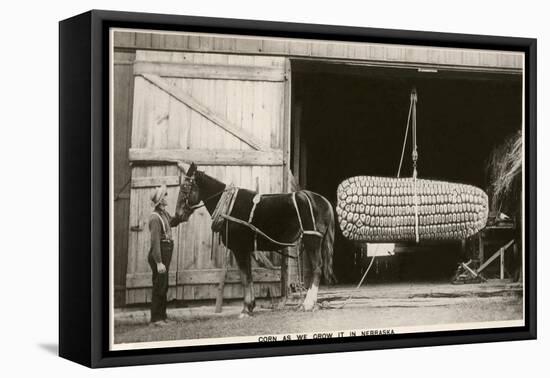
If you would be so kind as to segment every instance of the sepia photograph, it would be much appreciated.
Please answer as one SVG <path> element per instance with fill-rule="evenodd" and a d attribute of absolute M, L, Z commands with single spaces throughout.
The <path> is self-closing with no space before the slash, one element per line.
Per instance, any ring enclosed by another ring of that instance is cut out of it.
<path fill-rule="evenodd" d="M 111 28 L 109 32 L 109 212 L 109 345 L 110 351 L 249 343 L 283 343 L 296 340 L 333 339 L 448 331 L 525 327 L 525 113 L 525 58 L 522 52 L 462 48 L 226 34 Z"/>

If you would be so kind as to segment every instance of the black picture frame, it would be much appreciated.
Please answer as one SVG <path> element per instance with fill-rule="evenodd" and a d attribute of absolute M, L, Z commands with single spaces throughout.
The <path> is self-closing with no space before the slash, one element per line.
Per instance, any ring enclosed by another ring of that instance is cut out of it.
<path fill-rule="evenodd" d="M 59 23 L 59 113 L 60 201 L 59 251 L 59 356 L 90 367 L 101 367 L 242 358 L 379 349 L 535 339 L 537 334 L 536 299 L 536 78 L 537 39 L 334 26 L 226 19 L 92 10 Z M 345 41 L 515 51 L 525 53 L 525 227 L 525 327 L 471 330 L 376 336 L 326 340 L 289 341 L 284 343 L 261 343 L 112 351 L 108 349 L 109 284 L 108 230 L 109 220 L 109 157 L 108 153 L 109 133 L 109 30 L 113 27 L 175 31 L 183 31 Z"/>

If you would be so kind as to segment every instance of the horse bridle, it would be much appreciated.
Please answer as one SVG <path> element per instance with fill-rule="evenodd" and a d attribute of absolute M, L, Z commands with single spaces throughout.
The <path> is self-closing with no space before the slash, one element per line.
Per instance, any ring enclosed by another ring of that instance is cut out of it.
<path fill-rule="evenodd" d="M 189 176 L 185 175 L 185 178 L 183 182 L 180 187 L 183 197 L 183 212 L 191 214 L 201 206 L 199 204 L 193 205 L 189 205 L 189 197 L 193 189 L 193 185 L 195 184 L 195 176 L 193 173 L 193 176 Z"/>
<path fill-rule="evenodd" d="M 207 203 L 214 198 L 227 190 L 227 188 L 214 194 L 194 205 L 189 205 L 189 197 L 193 188 L 195 184 L 195 173 L 191 176 L 185 175 L 184 183 L 181 184 L 181 191 L 183 192 L 184 200 L 183 207 L 184 205 L 184 211 L 191 214 L 197 209 L 206 206 Z"/>

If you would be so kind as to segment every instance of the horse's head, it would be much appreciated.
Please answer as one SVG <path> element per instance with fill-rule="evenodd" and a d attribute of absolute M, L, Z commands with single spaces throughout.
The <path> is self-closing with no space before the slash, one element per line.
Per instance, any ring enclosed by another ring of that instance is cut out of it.
<path fill-rule="evenodd" d="M 181 185 L 176 208 L 176 215 L 180 217 L 185 222 L 196 209 L 204 206 L 209 213 L 213 214 L 220 198 L 226 187 L 224 183 L 206 174 L 205 172 L 197 170 L 197 166 L 193 163 L 189 166 L 183 163 L 178 163 L 178 165 L 185 173 L 184 180 Z"/>
<path fill-rule="evenodd" d="M 187 221 L 197 207 L 201 200 L 200 197 L 200 193 L 196 181 L 197 166 L 193 162 L 188 169 L 181 184 L 176 207 L 176 215 L 184 221 Z"/>

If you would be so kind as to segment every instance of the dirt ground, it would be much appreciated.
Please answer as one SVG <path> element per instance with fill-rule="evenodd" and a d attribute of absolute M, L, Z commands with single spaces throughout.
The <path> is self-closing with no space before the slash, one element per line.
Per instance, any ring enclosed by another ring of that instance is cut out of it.
<path fill-rule="evenodd" d="M 356 291 L 351 287 L 341 287 L 321 288 L 317 309 L 312 312 L 305 312 L 299 309 L 300 295 L 294 295 L 284 303 L 260 302 L 253 317 L 238 319 L 238 303 L 225 306 L 223 315 L 215 314 L 213 305 L 201 311 L 178 313 L 174 310 L 168 313 L 173 323 L 163 327 L 149 326 L 146 321 L 126 322 L 120 321 L 124 313 L 115 320 L 115 344 L 122 343 L 227 337 L 232 336 L 250 336 L 360 329 L 387 329 L 396 327 L 511 320 L 521 320 L 523 315 L 523 291 L 521 285 L 497 282 L 471 285 L 453 285 L 445 283 L 373 284 Z M 353 292 L 353 298 L 340 308 L 345 301 Z"/>

